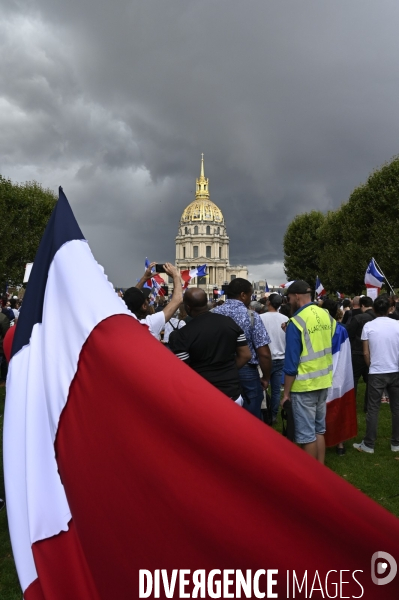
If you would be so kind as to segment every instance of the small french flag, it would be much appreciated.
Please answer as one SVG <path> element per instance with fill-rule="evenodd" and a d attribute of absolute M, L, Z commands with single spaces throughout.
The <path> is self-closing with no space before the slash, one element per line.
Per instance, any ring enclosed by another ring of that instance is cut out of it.
<path fill-rule="evenodd" d="M 206 274 L 207 265 L 205 264 L 190 270 L 185 270 L 180 273 L 182 279 L 185 283 L 183 287 L 186 288 L 191 279 L 195 277 L 199 277 L 206 276 L 207 272 Z"/>
<path fill-rule="evenodd" d="M 384 281 L 384 275 L 380 272 L 375 263 L 374 257 L 372 258 L 367 268 L 365 275 L 365 284 L 367 288 L 372 287 L 381 288 Z"/>
<path fill-rule="evenodd" d="M 326 293 L 326 292 L 318 276 L 317 276 L 316 280 L 316 284 L 315 289 L 317 297 L 319 298 L 325 295 Z"/>

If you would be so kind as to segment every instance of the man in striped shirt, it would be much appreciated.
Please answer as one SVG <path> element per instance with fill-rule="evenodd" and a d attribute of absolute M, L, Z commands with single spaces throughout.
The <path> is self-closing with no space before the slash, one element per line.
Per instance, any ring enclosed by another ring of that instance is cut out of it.
<path fill-rule="evenodd" d="M 170 334 L 169 341 L 170 348 L 178 357 L 230 398 L 242 405 L 241 391 L 238 370 L 251 359 L 251 355 L 245 335 L 241 328 L 231 318 L 213 313 L 208 310 L 207 296 L 201 288 L 189 288 L 184 295 L 184 304 L 187 314 L 193 318 L 184 328 L 175 331 Z"/>

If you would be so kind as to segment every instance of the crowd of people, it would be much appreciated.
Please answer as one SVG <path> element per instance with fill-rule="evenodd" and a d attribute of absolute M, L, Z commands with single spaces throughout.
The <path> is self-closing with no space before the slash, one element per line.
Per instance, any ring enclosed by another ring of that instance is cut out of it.
<path fill-rule="evenodd" d="M 210 301 L 203 289 L 196 287 L 183 289 L 179 271 L 169 262 L 164 265 L 165 272 L 173 281 L 173 293 L 169 299 L 158 297 L 151 302 L 151 289 L 148 285 L 155 263 L 151 263 L 135 286 L 124 290 L 123 299 L 131 312 L 160 343 L 229 398 L 259 419 L 263 419 L 265 401 L 269 404 L 270 426 L 276 423 L 280 407 L 288 401 L 292 410 L 296 441 L 309 454 L 323 463 L 325 455 L 326 405 L 328 391 L 332 384 L 334 334 L 345 327 L 350 341 L 353 377 L 355 393 L 361 376 L 365 383 L 364 410 L 367 414 L 365 439 L 352 445 L 359 451 L 372 454 L 377 436 L 378 413 L 382 402 L 389 402 L 392 415 L 391 451 L 399 453 L 399 297 L 380 295 L 373 301 L 369 296 L 358 296 L 338 302 L 326 297 L 316 300 L 308 283 L 301 280 L 293 282 L 283 295 L 276 293 L 267 294 L 259 300 L 255 300 L 252 283 L 237 277 L 228 285 L 225 300 Z M 5 296 L 1 298 L 0 327 L 0 351 L 1 385 L 6 381 L 7 365 L 3 352 L 3 341 L 8 329 L 18 322 L 20 303 L 18 298 Z M 336 449 L 339 455 L 345 455 L 343 439 Z"/>
<path fill-rule="evenodd" d="M 7 362 L 5 359 L 3 351 L 3 340 L 10 326 L 14 325 L 19 315 L 20 300 L 16 297 L 10 297 L 6 294 L 0 298 L 1 307 L 0 318 L 0 387 L 4 387 L 7 375 Z M 0 497 L 0 511 L 5 507 L 5 501 Z"/>
<path fill-rule="evenodd" d="M 367 426 L 365 440 L 353 446 L 360 451 L 373 453 L 377 433 L 378 413 L 381 402 L 390 402 L 392 414 L 392 428 L 391 451 L 399 452 L 399 403 L 397 398 L 395 373 L 399 377 L 399 318 L 399 297 L 380 295 L 374 302 L 369 296 L 359 296 L 339 302 L 326 297 L 314 301 L 312 288 L 305 281 L 295 281 L 286 291 L 284 296 L 277 293 L 267 294 L 259 300 L 255 300 L 251 282 L 237 277 L 228 286 L 225 300 L 210 301 L 201 288 L 188 288 L 183 297 L 178 272 L 168 263 L 164 269 L 174 281 L 174 292 L 169 302 L 162 298 L 151 304 L 149 300 L 150 290 L 142 287 L 150 276 L 152 264 L 135 287 L 125 291 L 124 298 L 127 305 L 140 321 L 149 327 L 149 331 L 180 359 L 234 401 L 257 418 L 262 419 L 264 414 L 265 392 L 270 404 L 271 424 L 276 423 L 280 405 L 290 400 L 295 428 L 295 441 L 320 462 L 324 462 L 327 393 L 332 384 L 333 367 L 332 348 L 335 332 L 341 328 L 346 328 L 350 342 L 352 363 L 347 367 L 353 371 L 355 394 L 361 376 L 366 384 L 364 404 Z M 341 456 L 345 454 L 344 439 L 337 446 L 336 451 Z M 365 325 L 377 319 L 374 325 Z"/>

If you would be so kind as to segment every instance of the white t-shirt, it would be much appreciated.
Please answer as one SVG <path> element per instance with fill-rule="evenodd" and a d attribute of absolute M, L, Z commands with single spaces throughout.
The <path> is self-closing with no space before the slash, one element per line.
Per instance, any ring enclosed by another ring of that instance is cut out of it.
<path fill-rule="evenodd" d="M 368 340 L 370 353 L 370 364 L 369 373 L 371 374 L 399 372 L 399 321 L 386 317 L 378 317 L 373 320 L 366 323 L 363 328 L 361 336 L 361 340 Z"/>
<path fill-rule="evenodd" d="M 288 321 L 288 317 L 277 312 L 268 312 L 260 315 L 271 340 L 269 345 L 272 357 L 272 360 L 279 360 L 285 358 L 286 336 L 285 332 L 281 328 L 281 324 Z"/>
<path fill-rule="evenodd" d="M 160 312 L 149 315 L 144 319 L 140 320 L 140 324 L 141 323 L 149 327 L 149 331 L 156 339 L 160 340 L 160 336 L 161 332 L 165 326 L 165 316 L 162 310 Z"/>
<path fill-rule="evenodd" d="M 176 318 L 171 318 L 169 322 L 165 325 L 163 341 L 165 342 L 163 343 L 168 343 L 170 334 L 175 330 L 184 327 L 186 324 L 184 320 L 180 320 Z"/>

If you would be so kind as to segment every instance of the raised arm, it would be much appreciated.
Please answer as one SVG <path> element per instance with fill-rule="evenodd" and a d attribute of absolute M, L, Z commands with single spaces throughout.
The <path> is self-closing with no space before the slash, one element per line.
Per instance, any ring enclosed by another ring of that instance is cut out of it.
<path fill-rule="evenodd" d="M 173 278 L 173 282 L 174 288 L 172 297 L 170 301 L 167 305 L 163 310 L 165 318 L 165 322 L 168 322 L 174 314 L 182 302 L 183 300 L 182 286 L 181 282 L 180 273 L 171 263 L 166 263 L 164 266 L 165 271 L 169 276 Z"/>
<path fill-rule="evenodd" d="M 152 269 L 156 264 L 156 262 L 152 262 L 145 271 L 139 282 L 133 287 L 135 287 L 139 289 L 142 289 L 145 283 L 151 278 L 152 274 Z"/>

